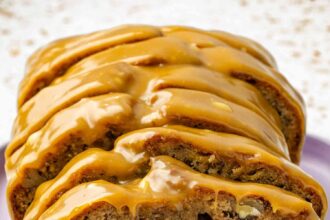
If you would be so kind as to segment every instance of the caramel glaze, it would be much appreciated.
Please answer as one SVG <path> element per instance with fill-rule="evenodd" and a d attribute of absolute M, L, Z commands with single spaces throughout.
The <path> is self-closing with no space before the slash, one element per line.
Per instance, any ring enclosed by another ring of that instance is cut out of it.
<path fill-rule="evenodd" d="M 262 46 L 250 40 L 223 32 L 208 32 L 186 27 L 175 26 L 160 28 L 144 25 L 127 25 L 89 34 L 66 38 L 58 40 L 40 49 L 28 59 L 26 75 L 20 86 L 20 95 L 18 101 L 19 108 L 42 88 L 46 86 L 56 77 L 63 74 L 67 68 L 79 60 L 90 55 L 98 52 L 107 48 L 113 47 L 117 45 L 140 41 L 154 37 L 160 36 L 180 30 L 188 30 L 192 32 L 200 32 L 215 37 L 218 41 L 222 41 L 226 44 L 249 53 L 268 65 L 276 66 L 273 58 Z"/>
<path fill-rule="evenodd" d="M 141 179 L 120 186 L 100 180 L 79 185 L 68 191 L 53 205 L 45 212 L 41 215 L 40 220 L 45 219 L 54 219 L 58 220 L 63 219 L 70 219 L 82 213 L 84 209 L 98 202 L 106 202 L 112 205 L 118 210 L 127 205 L 133 217 L 137 214 L 137 206 L 146 203 L 167 203 L 176 204 L 190 196 L 199 188 L 208 188 L 216 193 L 223 191 L 232 194 L 235 198 L 238 204 L 244 204 L 244 198 L 251 196 L 256 195 L 264 199 L 270 203 L 274 212 L 285 214 L 291 214 L 296 215 L 303 212 L 309 213 L 306 219 L 319 219 L 309 203 L 291 194 L 273 187 L 259 184 L 239 183 L 227 181 L 217 178 L 195 172 L 182 163 L 167 156 L 160 156 L 152 159 L 152 167 L 148 175 Z"/>
<path fill-rule="evenodd" d="M 55 202 L 57 197 L 78 184 L 87 170 L 94 170 L 94 174 L 100 172 L 114 177 L 120 182 L 125 182 L 135 177 L 137 173 L 144 174 L 139 168 L 148 161 L 150 156 L 146 148 L 146 143 L 151 139 L 158 136 L 177 139 L 185 143 L 191 143 L 199 148 L 203 151 L 207 152 L 211 152 L 215 155 L 232 155 L 233 153 L 240 154 L 249 155 L 249 163 L 255 163 L 266 164 L 280 168 L 282 172 L 294 179 L 299 179 L 303 184 L 305 189 L 312 189 L 321 197 L 323 206 L 327 207 L 327 202 L 325 198 L 325 194 L 321 186 L 314 180 L 297 166 L 285 160 L 273 155 L 268 148 L 250 139 L 230 134 L 214 132 L 207 130 L 195 129 L 182 126 L 166 126 L 168 127 L 147 128 L 130 132 L 122 136 L 117 139 L 113 151 L 108 152 L 100 149 L 95 148 L 89 149 L 73 158 L 54 179 L 50 180 L 39 186 L 36 192 L 34 200 L 26 213 L 24 220 L 37 219 L 47 209 L 49 205 Z M 12 183 L 8 193 L 14 188 L 15 183 Z"/>
<path fill-rule="evenodd" d="M 126 62 L 130 64 L 139 66 L 162 65 L 173 65 L 184 64 L 204 66 L 215 71 L 232 76 L 238 77 L 237 74 L 247 74 L 252 82 L 263 82 L 270 86 L 289 105 L 288 109 L 295 115 L 297 129 L 293 139 L 288 142 L 292 162 L 298 162 L 305 131 L 303 102 L 301 98 L 282 75 L 277 72 L 274 60 L 265 49 L 256 43 L 246 38 L 235 36 L 225 32 L 213 31 L 204 31 L 188 27 L 172 26 L 160 28 L 149 26 L 123 26 L 115 29 L 59 40 L 40 50 L 29 59 L 27 73 L 21 85 L 19 100 L 20 107 L 43 88 L 52 83 L 56 84 L 56 78 L 64 74 L 64 78 L 92 70 L 101 66 L 117 62 Z M 42 119 L 37 127 L 34 123 L 16 137 L 6 153 L 8 157 L 24 143 L 30 133 L 39 129 L 42 124 Z M 285 130 L 286 126 L 283 121 L 280 128 Z M 24 121 L 22 126 L 18 125 L 14 132 L 24 126 Z M 50 111 L 44 119 L 50 116 L 54 112 Z"/>
<path fill-rule="evenodd" d="M 274 110 L 254 87 L 242 81 L 227 76 L 227 75 L 215 72 L 202 67 L 183 65 L 178 65 L 158 67 L 134 67 L 125 63 L 108 64 L 70 77 L 66 75 L 57 79 L 52 86 L 47 87 L 40 92 L 23 105 L 20 109 L 13 128 L 13 138 L 6 152 L 10 155 L 23 144 L 32 133 L 38 130 L 57 112 L 77 102 L 82 98 L 104 94 L 111 92 L 124 92 L 136 97 L 148 93 L 171 87 L 192 89 L 212 93 L 219 96 L 250 109 L 257 113 L 265 119 L 272 125 L 280 127 L 280 120 L 277 114 Z"/>
<path fill-rule="evenodd" d="M 246 108 L 209 93 L 185 89 L 169 88 L 143 95 L 139 100 L 134 99 L 131 95 L 120 93 L 112 93 L 91 98 L 85 98 L 76 104 L 59 112 L 52 117 L 42 129 L 31 135 L 23 147 L 17 151 L 12 156 L 7 159 L 6 166 L 8 177 L 13 172 L 22 172 L 25 168 L 37 167 L 44 162 L 45 156 L 58 150 L 58 146 L 69 138 L 78 135 L 83 139 L 83 143 L 88 146 L 97 140 L 105 136 L 109 126 L 124 132 L 144 127 L 156 126 L 160 126 L 168 124 L 183 124 L 188 123 L 183 119 L 190 119 L 194 121 L 206 122 L 203 128 L 210 128 L 243 135 L 259 141 L 267 146 L 272 151 L 289 160 L 289 155 L 286 143 L 282 133 L 276 126 L 273 126 L 256 113 Z"/>

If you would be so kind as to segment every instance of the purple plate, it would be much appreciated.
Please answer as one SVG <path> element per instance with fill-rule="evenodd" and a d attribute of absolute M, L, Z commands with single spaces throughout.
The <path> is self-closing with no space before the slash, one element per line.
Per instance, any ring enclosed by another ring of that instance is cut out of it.
<path fill-rule="evenodd" d="M 330 198 L 330 145 L 323 141 L 309 135 L 306 140 L 305 146 L 303 152 L 301 166 L 303 170 L 310 174 L 319 181 L 324 188 L 326 192 L 328 198 Z M 0 219 L 5 220 L 9 220 L 8 212 L 7 210 L 5 194 L 6 182 L 6 178 L 4 169 L 4 165 L 3 150 L 1 150 L 0 153 L 0 215 L 1 213 Z M 329 214 L 326 219 L 330 220 Z"/>

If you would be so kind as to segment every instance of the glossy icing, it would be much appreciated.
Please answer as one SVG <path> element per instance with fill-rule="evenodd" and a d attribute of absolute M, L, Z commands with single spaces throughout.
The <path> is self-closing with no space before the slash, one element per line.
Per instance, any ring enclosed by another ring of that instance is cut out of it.
<path fill-rule="evenodd" d="M 195 172 L 180 162 L 169 157 L 162 156 L 152 159 L 152 167 L 147 176 L 140 180 L 135 181 L 120 186 L 106 182 L 101 180 L 83 184 L 76 187 L 67 192 L 39 218 L 42 219 L 69 219 L 79 214 L 86 208 L 95 203 L 102 201 L 109 203 L 119 210 L 122 206 L 127 206 L 134 217 L 136 212 L 136 208 L 138 204 L 166 201 L 176 203 L 193 194 L 194 190 L 200 187 L 210 189 L 216 193 L 220 191 L 224 191 L 231 194 L 235 197 L 237 202 L 240 202 L 250 195 L 258 195 L 271 203 L 274 212 L 278 211 L 284 214 L 296 214 L 306 210 L 309 213 L 307 219 L 319 219 L 313 210 L 310 203 L 306 202 L 295 196 L 273 187 L 259 184 L 237 183 L 216 178 Z"/>
<path fill-rule="evenodd" d="M 94 69 L 103 68 L 99 66 L 120 62 L 125 62 L 137 66 L 190 64 L 203 66 L 228 75 L 235 73 L 244 73 L 249 75 L 261 82 L 265 82 L 277 91 L 291 107 L 297 119 L 299 138 L 298 143 L 289 143 L 289 148 L 295 163 L 299 161 L 299 155 L 304 139 L 305 130 L 303 101 L 299 95 L 281 74 L 277 73 L 275 61 L 270 54 L 261 46 L 255 42 L 246 38 L 219 31 L 205 31 L 193 28 L 180 26 L 159 27 L 134 25 L 132 26 L 122 26 L 117 28 L 60 40 L 41 49 L 31 57 L 28 63 L 27 73 L 21 85 L 19 100 L 20 107 L 41 89 L 52 83 L 56 83 L 56 78 L 64 74 L 64 78 Z M 24 143 L 31 132 L 38 130 L 38 126 L 32 125 L 16 137 L 7 153 L 7 157 Z M 23 129 L 15 128 L 14 132 Z"/>
<path fill-rule="evenodd" d="M 142 164 L 149 160 L 149 155 L 146 149 L 146 143 L 154 137 L 160 136 L 164 138 L 172 138 L 180 140 L 184 143 L 190 143 L 205 152 L 213 152 L 214 154 L 229 155 L 233 153 L 249 155 L 248 163 L 260 163 L 277 167 L 288 176 L 298 179 L 303 182 L 304 186 L 314 189 L 322 199 L 324 206 L 326 206 L 325 194 L 321 186 L 307 174 L 297 166 L 287 162 L 269 152 L 268 148 L 250 139 L 235 135 L 191 128 L 182 126 L 168 126 L 166 127 L 149 128 L 133 131 L 125 134 L 117 139 L 114 150 L 109 152 L 98 149 L 89 149 L 73 158 L 62 170 L 55 179 L 49 181 L 38 187 L 34 200 L 26 214 L 25 220 L 38 218 L 44 211 L 58 193 L 65 191 L 77 185 L 76 181 L 79 181 L 81 175 L 87 170 L 94 170 L 105 173 L 109 176 L 116 176 L 120 180 L 124 181 L 130 179 Z M 13 182 L 12 186 L 16 185 Z"/>

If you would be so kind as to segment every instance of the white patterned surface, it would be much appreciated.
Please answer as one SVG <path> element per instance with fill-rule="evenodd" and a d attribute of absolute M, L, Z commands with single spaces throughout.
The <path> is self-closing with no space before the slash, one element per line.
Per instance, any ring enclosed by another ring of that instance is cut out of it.
<path fill-rule="evenodd" d="M 247 1 L 230 1 L 224 0 L 202 1 L 184 0 L 154 1 L 140 0 L 142 1 L 98 0 L 89 1 L 85 0 L 18 0 L 0 0 L 0 144 L 9 141 L 11 126 L 16 113 L 16 106 L 17 86 L 23 75 L 25 61 L 30 54 L 39 47 L 50 41 L 60 37 L 102 29 L 125 23 L 140 23 L 160 25 L 173 24 L 189 25 L 209 29 L 220 29 L 250 37 L 260 42 L 273 53 L 281 70 L 291 82 L 303 95 L 307 103 L 308 117 L 308 132 L 329 140 L 330 118 L 330 1 L 325 0 L 315 1 L 273 0 L 263 1 L 259 0 Z"/>

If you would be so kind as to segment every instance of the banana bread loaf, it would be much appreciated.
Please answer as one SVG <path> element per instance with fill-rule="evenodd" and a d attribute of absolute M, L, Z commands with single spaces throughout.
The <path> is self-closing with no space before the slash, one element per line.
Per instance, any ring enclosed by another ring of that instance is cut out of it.
<path fill-rule="evenodd" d="M 9 182 L 7 189 L 8 205 L 12 218 L 16 220 L 53 219 L 320 219 L 324 219 L 327 209 L 327 200 L 321 185 L 298 167 L 305 134 L 305 112 L 302 98 L 279 72 L 272 56 L 259 44 L 249 39 L 219 31 L 206 31 L 189 27 L 177 26 L 158 27 L 142 25 L 128 25 L 102 31 L 58 40 L 40 49 L 28 59 L 27 71 L 21 84 L 18 100 L 18 114 L 13 127 L 13 137 L 6 151 L 6 171 Z"/>

